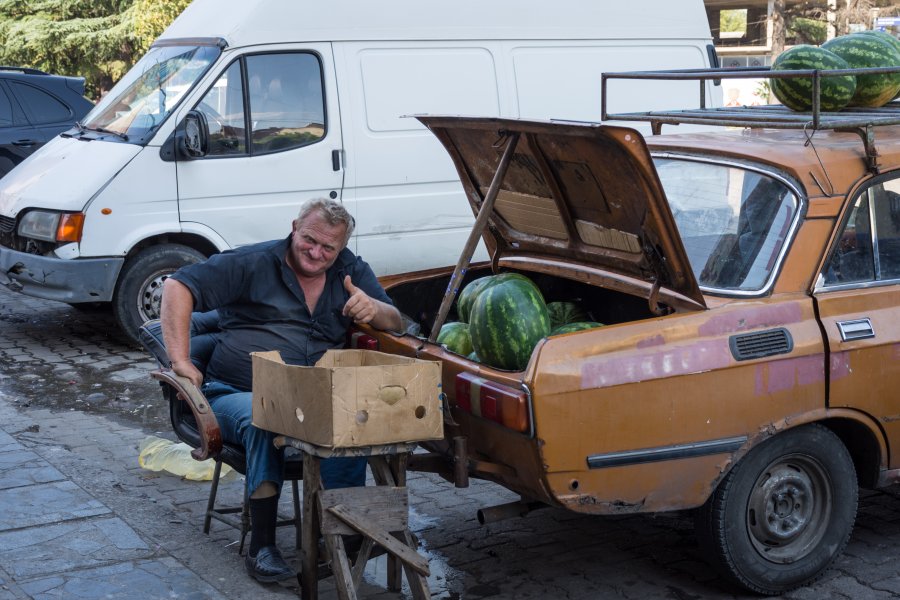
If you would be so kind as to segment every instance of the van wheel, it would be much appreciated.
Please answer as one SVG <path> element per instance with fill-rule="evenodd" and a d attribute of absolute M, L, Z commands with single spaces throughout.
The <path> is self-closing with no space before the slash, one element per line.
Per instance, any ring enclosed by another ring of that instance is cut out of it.
<path fill-rule="evenodd" d="M 112 303 L 113 314 L 119 326 L 131 341 L 139 344 L 138 329 L 147 320 L 159 318 L 163 282 L 180 267 L 202 261 L 206 258 L 203 254 L 187 246 L 172 244 L 148 247 L 141 251 L 124 265 L 117 284 Z"/>
<path fill-rule="evenodd" d="M 757 593 L 776 595 L 811 582 L 821 576 L 846 546 L 856 519 L 858 487 L 854 465 L 847 449 L 836 435 L 823 426 L 814 424 L 800 427 L 775 436 L 753 449 L 732 468 L 697 515 L 697 533 L 702 547 L 716 562 L 723 575 L 735 583 Z"/>

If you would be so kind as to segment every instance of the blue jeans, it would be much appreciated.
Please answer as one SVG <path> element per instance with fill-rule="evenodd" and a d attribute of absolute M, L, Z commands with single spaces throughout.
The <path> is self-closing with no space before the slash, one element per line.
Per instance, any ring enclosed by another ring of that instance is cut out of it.
<path fill-rule="evenodd" d="M 279 494 L 284 480 L 284 451 L 274 446 L 275 433 L 259 429 L 252 425 L 252 392 L 246 392 L 226 384 L 208 379 L 201 388 L 218 420 L 224 441 L 245 447 L 247 492 L 251 496 L 264 480 L 274 483 Z M 366 458 L 327 458 L 321 461 L 321 476 L 325 489 L 361 486 L 365 485 Z"/>

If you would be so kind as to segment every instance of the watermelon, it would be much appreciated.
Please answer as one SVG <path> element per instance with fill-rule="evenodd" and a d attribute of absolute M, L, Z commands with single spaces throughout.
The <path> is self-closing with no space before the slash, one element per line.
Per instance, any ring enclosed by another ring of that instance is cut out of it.
<path fill-rule="evenodd" d="M 550 334 L 552 336 L 595 328 L 604 326 L 600 323 L 587 321 L 583 321 L 579 322 L 573 322 L 561 325 L 553 329 Z"/>
<path fill-rule="evenodd" d="M 540 292 L 532 282 L 523 276 L 509 277 L 500 280 L 481 290 L 472 308 L 469 328 L 474 350 L 483 363 L 497 368 L 509 370 L 521 370 L 525 368 L 538 341 L 547 336 L 550 330 L 550 320 L 546 305 Z"/>
<path fill-rule="evenodd" d="M 863 35 L 872 35 L 890 44 L 900 53 L 900 39 L 884 31 L 876 30 L 866 30 L 856 33 Z M 895 99 L 900 97 L 900 92 L 899 90 Z"/>
<path fill-rule="evenodd" d="M 844 59 L 851 68 L 871 68 L 900 66 L 900 52 L 889 43 L 875 36 L 866 34 L 848 34 L 830 40 L 823 44 L 822 48 L 834 53 Z M 882 106 L 894 98 L 900 90 L 900 73 L 887 73 L 885 74 L 860 75 L 856 76 L 856 90 L 849 102 L 848 106 L 877 107 Z"/>
<path fill-rule="evenodd" d="M 470 322 L 472 307 L 479 293 L 487 287 L 511 278 L 525 282 L 533 286 L 535 290 L 540 294 L 540 292 L 536 285 L 527 277 L 517 273 L 508 272 L 495 275 L 491 275 L 474 280 L 465 286 L 461 292 L 457 300 L 457 311 L 460 321 L 466 322 Z"/>
<path fill-rule="evenodd" d="M 469 354 L 473 351 L 468 324 L 460 322 L 448 322 L 443 325 L 437 337 L 437 343 L 446 346 L 449 351 L 465 356 Z"/>
<path fill-rule="evenodd" d="M 547 303 L 547 307 L 550 318 L 551 330 L 568 323 L 583 321 L 587 321 L 588 315 L 580 305 L 574 302 L 558 301 Z"/>
<path fill-rule="evenodd" d="M 822 70 L 845 69 L 849 68 L 847 61 L 832 52 L 811 45 L 797 45 L 778 55 L 772 66 L 773 71 L 817 69 Z M 774 95 L 781 103 L 795 111 L 808 111 L 812 109 L 813 77 L 798 77 L 789 79 L 775 78 L 770 79 L 770 86 Z M 822 111 L 837 111 L 845 107 L 853 96 L 856 89 L 856 78 L 852 76 L 831 76 L 820 78 L 820 106 Z"/>

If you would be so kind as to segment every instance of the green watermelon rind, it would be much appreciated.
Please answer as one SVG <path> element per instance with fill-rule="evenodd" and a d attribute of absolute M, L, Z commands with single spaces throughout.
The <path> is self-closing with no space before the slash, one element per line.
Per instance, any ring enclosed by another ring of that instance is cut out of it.
<path fill-rule="evenodd" d="M 587 321 L 588 317 L 587 313 L 578 303 L 569 301 L 555 301 L 547 303 L 548 312 L 550 316 L 551 330 L 568 323 L 583 321 Z"/>
<path fill-rule="evenodd" d="M 443 325 L 436 339 L 437 343 L 443 345 L 450 351 L 461 355 L 466 356 L 473 351 L 469 329 L 469 324 L 462 322 L 448 322 Z"/>
<path fill-rule="evenodd" d="M 457 313 L 459 320 L 468 323 L 471 317 L 471 310 L 474 303 L 480 293 L 486 288 L 508 279 L 516 279 L 532 285 L 536 291 L 540 294 L 540 290 L 528 277 L 518 273 L 510 272 L 506 272 L 498 274 L 486 276 L 472 281 L 463 288 L 457 300 Z"/>
<path fill-rule="evenodd" d="M 787 50 L 778 56 L 772 66 L 772 71 L 800 70 L 817 69 L 821 71 L 849 68 L 849 64 L 838 55 L 818 47 L 807 45 L 798 45 Z M 770 86 L 773 93 L 780 102 L 792 110 L 800 112 L 812 110 L 813 77 L 797 77 L 795 78 L 770 78 Z M 824 75 L 820 80 L 820 108 L 824 111 L 837 111 L 845 107 L 853 96 L 856 89 L 856 79 L 853 75 L 831 76 Z"/>
<path fill-rule="evenodd" d="M 561 325 L 551 330 L 549 335 L 553 336 L 596 328 L 605 326 L 601 323 L 586 321 L 582 321 L 578 322 L 573 322 Z"/>
<path fill-rule="evenodd" d="M 470 333 L 475 352 L 483 363 L 499 369 L 520 371 L 525 368 L 538 341 L 547 336 L 550 330 L 549 314 L 541 293 L 532 282 L 514 278 L 507 278 L 484 289 L 479 293 L 471 312 Z"/>
<path fill-rule="evenodd" d="M 824 43 L 821 47 L 843 58 L 851 68 L 872 68 L 900 66 L 900 52 L 887 42 L 871 34 L 853 33 L 835 38 Z M 856 90 L 847 106 L 876 107 L 882 106 L 894 98 L 900 90 L 900 73 L 883 73 L 885 74 L 856 75 Z"/>

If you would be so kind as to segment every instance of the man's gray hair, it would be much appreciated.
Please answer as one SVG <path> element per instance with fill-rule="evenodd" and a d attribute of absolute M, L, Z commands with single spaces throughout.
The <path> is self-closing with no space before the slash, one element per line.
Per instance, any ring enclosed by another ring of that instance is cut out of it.
<path fill-rule="evenodd" d="M 297 220 L 301 222 L 313 213 L 317 211 L 326 221 L 329 225 L 334 226 L 341 224 L 345 225 L 347 230 L 347 240 L 349 240 L 355 228 L 355 220 L 351 214 L 347 211 L 341 203 L 327 198 L 314 198 L 304 203 L 301 208 Z"/>

